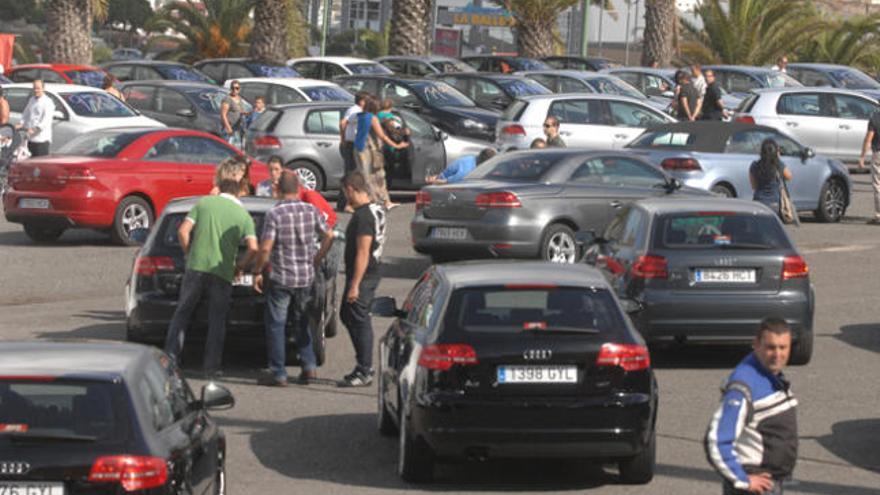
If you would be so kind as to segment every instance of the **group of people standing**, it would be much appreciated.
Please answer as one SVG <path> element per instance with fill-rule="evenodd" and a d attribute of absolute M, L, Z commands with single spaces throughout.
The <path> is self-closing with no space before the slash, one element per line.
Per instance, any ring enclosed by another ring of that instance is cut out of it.
<path fill-rule="evenodd" d="M 700 65 L 692 65 L 689 70 L 683 69 L 678 71 L 675 76 L 675 82 L 673 107 L 677 118 L 682 121 L 708 120 L 721 121 L 728 113 L 723 104 L 722 98 L 723 94 L 721 88 L 716 81 L 714 72 L 710 69 L 703 71 Z"/>

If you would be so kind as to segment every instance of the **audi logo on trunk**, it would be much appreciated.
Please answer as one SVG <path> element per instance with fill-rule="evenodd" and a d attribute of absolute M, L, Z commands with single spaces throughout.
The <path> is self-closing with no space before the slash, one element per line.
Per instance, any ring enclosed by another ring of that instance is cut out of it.
<path fill-rule="evenodd" d="M 547 360 L 551 359 L 552 355 L 552 351 L 548 349 L 531 349 L 524 351 L 523 356 L 524 360 Z"/>
<path fill-rule="evenodd" d="M 28 472 L 30 468 L 29 464 L 25 462 L 14 462 L 0 461 L 0 475 L 22 475 Z"/>

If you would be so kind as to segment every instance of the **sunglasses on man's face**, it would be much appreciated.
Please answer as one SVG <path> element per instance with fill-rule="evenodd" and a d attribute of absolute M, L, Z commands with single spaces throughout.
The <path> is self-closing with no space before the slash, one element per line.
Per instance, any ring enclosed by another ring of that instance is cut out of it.
<path fill-rule="evenodd" d="M 232 89 L 235 90 L 239 90 L 241 89 L 240 86 L 233 86 Z"/>
<path fill-rule="evenodd" d="M 544 128 L 548 128 L 557 127 L 554 124 L 544 123 L 543 126 Z"/>

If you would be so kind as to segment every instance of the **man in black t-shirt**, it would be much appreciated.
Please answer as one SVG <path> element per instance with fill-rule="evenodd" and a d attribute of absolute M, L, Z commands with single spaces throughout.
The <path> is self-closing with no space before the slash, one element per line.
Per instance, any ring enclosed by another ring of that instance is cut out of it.
<path fill-rule="evenodd" d="M 707 83 L 706 92 L 702 104 L 702 109 L 700 119 L 705 120 L 721 121 L 724 117 L 725 111 L 722 100 L 722 92 L 720 87 L 716 81 L 713 70 L 707 70 L 703 73 Z"/>
<path fill-rule="evenodd" d="M 342 187 L 348 203 L 355 209 L 346 229 L 346 242 L 344 254 L 345 270 L 345 279 L 344 298 L 340 308 L 340 319 L 348 330 L 355 350 L 357 364 L 354 370 L 339 382 L 339 386 L 349 387 L 368 386 L 372 381 L 373 332 L 369 308 L 380 279 L 379 274 L 379 264 L 386 236 L 386 212 L 383 207 L 372 203 L 367 181 L 363 174 L 356 171 L 350 173 L 343 178 Z"/>
<path fill-rule="evenodd" d="M 677 118 L 681 121 L 692 121 L 696 120 L 699 114 L 702 101 L 699 91 L 693 85 L 691 81 L 691 76 L 686 72 L 682 72 L 679 79 L 678 106 Z"/>
<path fill-rule="evenodd" d="M 870 118 L 868 123 L 866 135 L 863 144 L 862 150 L 859 161 L 859 169 L 865 169 L 865 158 L 869 145 L 872 151 L 871 166 L 872 182 L 874 194 L 874 207 L 875 209 L 873 218 L 868 221 L 869 224 L 876 225 L 880 225 L 880 112 L 875 112 Z"/>

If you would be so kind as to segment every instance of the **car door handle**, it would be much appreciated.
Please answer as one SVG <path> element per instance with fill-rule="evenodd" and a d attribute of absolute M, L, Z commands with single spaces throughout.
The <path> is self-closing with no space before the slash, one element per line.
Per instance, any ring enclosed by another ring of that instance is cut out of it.
<path fill-rule="evenodd" d="M 612 208 L 618 209 L 622 207 L 622 203 L 619 201 L 615 200 L 610 202 L 609 201 L 609 206 L 614 207 Z"/>
<path fill-rule="evenodd" d="M 192 183 L 193 181 L 193 177 L 191 176 L 185 176 L 184 179 L 186 183 Z"/>
<path fill-rule="evenodd" d="M 798 127 L 799 124 L 797 122 L 787 121 L 786 124 L 787 126 L 792 127 Z"/>
<path fill-rule="evenodd" d="M 841 124 L 839 127 L 839 129 L 845 130 L 849 130 L 851 128 L 850 126 L 845 124 Z"/>
<path fill-rule="evenodd" d="M 328 142 L 316 142 L 317 146 L 326 148 L 332 146 L 332 143 Z"/>
<path fill-rule="evenodd" d="M 629 136 L 626 134 L 616 134 L 615 133 L 614 138 L 619 139 L 625 139 Z"/>
<path fill-rule="evenodd" d="M 571 136 L 571 132 L 565 131 L 560 131 L 559 134 L 563 136 Z"/>

